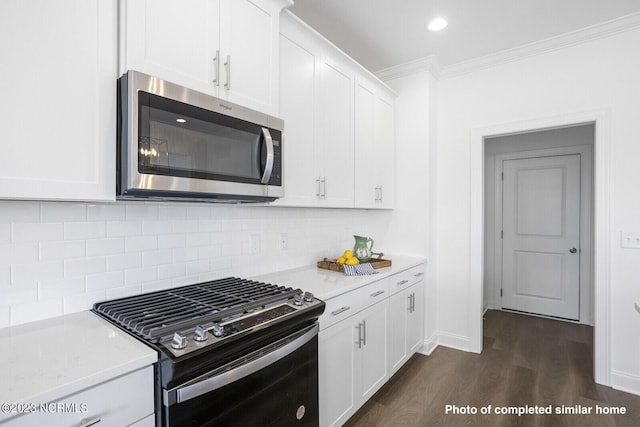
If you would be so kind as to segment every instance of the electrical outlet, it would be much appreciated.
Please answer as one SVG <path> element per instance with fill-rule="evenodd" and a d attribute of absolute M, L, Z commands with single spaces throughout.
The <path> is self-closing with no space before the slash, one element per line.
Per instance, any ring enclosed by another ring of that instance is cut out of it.
<path fill-rule="evenodd" d="M 261 244 L 260 235 L 258 234 L 252 234 L 250 237 L 250 253 L 252 254 L 256 254 L 260 252 Z"/>
<path fill-rule="evenodd" d="M 286 233 L 281 233 L 280 236 L 280 249 L 283 250 L 288 250 L 288 234 Z"/>
<path fill-rule="evenodd" d="M 621 232 L 621 248 L 629 248 L 640 249 L 640 232 Z"/>

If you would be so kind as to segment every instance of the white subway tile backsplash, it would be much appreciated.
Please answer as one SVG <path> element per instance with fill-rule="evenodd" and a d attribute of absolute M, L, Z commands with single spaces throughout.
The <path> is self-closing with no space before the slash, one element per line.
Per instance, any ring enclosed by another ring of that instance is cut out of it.
<path fill-rule="evenodd" d="M 142 293 L 142 285 L 133 285 L 131 286 L 124 286 L 113 288 L 106 289 L 106 299 L 113 299 L 122 298 L 135 295 Z"/>
<path fill-rule="evenodd" d="M 133 237 L 125 237 L 125 252 L 136 252 L 152 250 L 158 249 L 158 236 L 135 236 Z"/>
<path fill-rule="evenodd" d="M 38 300 L 38 288 L 37 284 L 30 284 L 32 285 L 18 286 L 0 286 L 0 305 L 11 305 L 35 302 Z"/>
<path fill-rule="evenodd" d="M 2 328 L 7 327 L 11 325 L 10 320 L 11 306 L 7 305 L 0 305 L 0 328 Z"/>
<path fill-rule="evenodd" d="M 63 301 L 61 297 L 57 299 L 43 300 L 31 303 L 11 305 L 11 324 L 19 324 L 58 316 L 63 314 Z"/>
<path fill-rule="evenodd" d="M 163 249 L 162 250 L 148 251 L 143 253 L 143 266 L 147 267 L 151 266 L 155 266 L 168 264 L 172 263 L 172 249 Z"/>
<path fill-rule="evenodd" d="M 32 222 L 40 222 L 40 203 L 36 202 L 1 201 L 0 202 L 0 223 Z"/>
<path fill-rule="evenodd" d="M 11 266 L 8 264 L 4 265 L 0 265 L 0 287 L 10 285 L 11 281 Z"/>
<path fill-rule="evenodd" d="M 87 220 L 92 221 L 120 221 L 125 220 L 126 216 L 126 205 L 121 204 L 108 203 L 110 204 L 92 204 L 87 206 Z"/>
<path fill-rule="evenodd" d="M 12 225 L 12 242 L 16 243 L 48 241 L 55 240 L 63 240 L 64 236 L 64 229 L 62 223 L 16 223 Z"/>
<path fill-rule="evenodd" d="M 139 284 L 140 283 L 151 282 L 157 279 L 158 272 L 157 271 L 157 267 L 147 267 L 143 268 L 126 269 L 125 273 L 125 285 Z"/>
<path fill-rule="evenodd" d="M 142 235 L 142 222 L 138 221 L 129 222 L 127 221 L 115 221 L 111 222 L 107 222 L 107 236 L 112 237 L 122 237 L 127 236 Z"/>
<path fill-rule="evenodd" d="M 114 254 L 122 254 L 125 250 L 125 238 L 109 238 L 105 239 L 87 240 L 86 243 L 86 252 L 87 256 L 109 255 Z"/>
<path fill-rule="evenodd" d="M 174 248 L 185 247 L 186 238 L 185 234 L 171 234 L 169 235 L 162 235 L 158 236 L 158 249 Z"/>
<path fill-rule="evenodd" d="M 158 278 L 161 280 L 180 277 L 186 274 L 186 263 L 175 263 L 171 264 L 160 265 L 158 268 Z"/>
<path fill-rule="evenodd" d="M 167 205 L 163 205 L 159 206 L 158 218 L 164 220 L 181 220 L 187 218 L 187 207 L 184 205 L 173 205 L 169 204 Z"/>
<path fill-rule="evenodd" d="M 103 301 L 107 299 L 105 290 L 99 290 L 97 291 L 65 296 L 63 299 L 63 309 L 65 314 L 91 309 L 95 302 Z"/>
<path fill-rule="evenodd" d="M 126 206 L 126 221 L 152 221 L 158 219 L 158 206 L 154 204 L 138 203 L 134 203 Z"/>
<path fill-rule="evenodd" d="M 0 223 L 0 244 L 10 243 L 11 239 L 11 225 L 9 224 L 4 224 Z"/>
<path fill-rule="evenodd" d="M 96 274 L 86 275 L 86 288 L 87 292 L 91 292 L 103 289 L 120 287 L 124 285 L 124 271 L 115 271 L 117 272 L 112 272 Z"/>
<path fill-rule="evenodd" d="M 42 280 L 38 283 L 37 288 L 38 299 L 43 300 L 47 300 L 62 297 L 69 295 L 84 293 L 85 291 L 85 277 L 77 277 L 75 278 L 47 280 Z"/>
<path fill-rule="evenodd" d="M 85 256 L 86 252 L 85 244 L 85 240 L 75 240 L 71 241 L 43 242 L 39 243 L 39 258 L 42 260 L 59 260 L 69 258 L 75 258 Z"/>
<path fill-rule="evenodd" d="M 87 207 L 85 204 L 71 203 L 56 203 L 49 202 L 41 204 L 41 216 L 40 220 L 43 222 L 83 221 L 87 219 Z"/>
<path fill-rule="evenodd" d="M 28 262 L 36 262 L 39 258 L 38 242 L 32 242 L 30 243 L 0 244 L 0 263 L 5 264 L 10 264 Z"/>
<path fill-rule="evenodd" d="M 191 261 L 197 260 L 199 257 L 199 253 L 198 248 L 188 247 L 183 247 L 179 248 L 173 249 L 173 260 L 175 263 Z"/>
<path fill-rule="evenodd" d="M 0 201 L 0 327 L 87 309 L 99 301 L 230 276 L 243 277 L 313 263 L 317 257 L 337 253 L 352 245 L 352 234 L 382 228 L 386 223 L 386 215 L 367 211 L 281 208 L 196 204 L 166 204 L 151 202 L 80 203 Z M 289 238 L 287 251 L 280 250 L 279 241 L 281 232 L 286 232 Z M 251 238 L 259 235 L 260 243 L 258 253 L 253 253 Z"/>
<path fill-rule="evenodd" d="M 89 258 L 80 258 L 68 259 L 64 261 L 64 277 L 86 276 L 92 274 L 106 272 L 106 257 L 91 257 Z"/>
<path fill-rule="evenodd" d="M 11 280 L 12 284 L 17 286 L 35 283 L 40 280 L 47 280 L 51 279 L 62 278 L 64 273 L 64 260 L 56 260 L 54 261 L 46 261 L 12 264 L 11 269 Z"/>
<path fill-rule="evenodd" d="M 142 254 L 138 252 L 136 253 L 126 254 L 122 254 L 107 256 L 107 271 L 113 271 L 133 269 L 142 267 Z"/>
<path fill-rule="evenodd" d="M 106 223 L 101 221 L 95 222 L 64 222 L 64 240 L 90 239 L 94 239 L 106 237 Z"/>

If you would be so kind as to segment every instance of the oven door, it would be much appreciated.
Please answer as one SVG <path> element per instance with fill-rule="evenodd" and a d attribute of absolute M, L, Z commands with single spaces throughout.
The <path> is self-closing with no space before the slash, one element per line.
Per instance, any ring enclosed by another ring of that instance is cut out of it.
<path fill-rule="evenodd" d="M 210 372 L 170 390 L 163 390 L 163 404 L 164 418 L 169 426 L 318 426 L 319 421 L 318 386 L 318 325 L 314 324 Z"/>

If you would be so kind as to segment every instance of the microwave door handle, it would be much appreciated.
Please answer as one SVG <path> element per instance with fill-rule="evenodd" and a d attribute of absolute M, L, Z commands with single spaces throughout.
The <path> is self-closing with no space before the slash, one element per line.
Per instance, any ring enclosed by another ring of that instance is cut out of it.
<path fill-rule="evenodd" d="M 264 138 L 267 150 L 267 155 L 264 172 L 260 182 L 263 184 L 268 184 L 272 174 L 274 159 L 274 150 L 273 141 L 269 129 L 262 127 L 262 134 Z"/>

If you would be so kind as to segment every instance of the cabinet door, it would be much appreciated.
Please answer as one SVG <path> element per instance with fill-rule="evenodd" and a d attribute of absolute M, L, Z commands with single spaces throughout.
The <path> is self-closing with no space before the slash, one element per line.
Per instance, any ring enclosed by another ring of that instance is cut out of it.
<path fill-rule="evenodd" d="M 315 181 L 317 177 L 314 149 L 317 139 L 316 135 L 317 129 L 316 125 L 317 85 L 320 60 L 314 50 L 314 46 L 300 37 L 291 37 L 287 35 L 280 35 L 280 117 L 284 120 L 286 129 L 284 133 L 283 143 L 285 196 L 274 203 L 279 205 L 314 206 L 317 202 Z"/>
<path fill-rule="evenodd" d="M 216 64 L 216 52 L 219 48 L 220 40 L 219 30 L 220 12 L 219 0 L 193 0 L 177 3 L 172 0 L 121 0 L 121 32 L 120 37 L 121 63 L 120 74 L 132 69 L 206 93 L 215 95 L 218 91 L 215 80 L 222 71 L 222 64 Z"/>
<path fill-rule="evenodd" d="M 0 34 L 3 65 L 0 69 L 0 81 L 3 151 L 0 157 L 0 198 L 22 199 L 95 200 L 115 200 L 115 131 L 116 121 L 117 5 L 115 0 L 62 0 L 53 2 L 45 0 L 20 0 L 0 2 Z"/>
<path fill-rule="evenodd" d="M 389 378 L 388 352 L 389 352 L 388 311 L 388 301 L 384 300 L 368 308 L 356 316 L 359 320 L 360 330 L 354 328 L 355 333 L 354 342 L 358 342 L 358 333 L 362 334 L 362 345 L 358 346 L 360 351 L 357 359 L 356 372 L 357 383 L 359 387 L 358 398 L 360 405 L 365 403 Z"/>
<path fill-rule="evenodd" d="M 391 296 L 389 302 L 389 315 L 390 319 L 389 324 L 390 336 L 389 357 L 390 375 L 393 375 L 414 353 L 420 349 L 423 344 L 424 338 L 424 286 L 425 282 L 423 280 Z"/>
<path fill-rule="evenodd" d="M 316 157 L 321 160 L 320 175 L 323 181 L 321 184 L 323 197 L 321 205 L 328 207 L 353 207 L 354 191 L 354 148 L 352 124 L 353 120 L 353 74 L 347 67 L 329 58 L 323 58 L 321 65 L 319 103 L 319 127 L 318 131 L 319 139 L 316 144 Z"/>
<path fill-rule="evenodd" d="M 374 116 L 373 123 L 375 127 L 373 152 L 375 157 L 372 161 L 374 172 L 374 180 L 376 207 L 387 209 L 393 208 L 395 195 L 394 189 L 395 165 L 394 154 L 395 150 L 394 119 L 394 99 L 380 94 L 374 98 Z"/>
<path fill-rule="evenodd" d="M 278 67 L 279 7 L 269 0 L 221 0 L 220 19 L 221 78 L 220 87 L 224 89 L 224 97 L 233 102 L 274 115 L 278 113 Z"/>
<path fill-rule="evenodd" d="M 390 337 L 389 355 L 390 367 L 390 375 L 392 375 L 408 360 L 407 339 L 407 320 L 410 308 L 410 290 L 406 289 L 390 297 L 389 304 L 389 315 L 390 319 L 389 323 Z"/>
<path fill-rule="evenodd" d="M 394 99 L 381 88 L 366 78 L 357 78 L 355 89 L 355 206 L 361 208 L 393 208 L 394 200 Z"/>
<path fill-rule="evenodd" d="M 352 317 L 319 332 L 319 390 L 320 426 L 327 426 L 342 425 L 355 411 L 355 385 L 354 368 L 356 364 L 355 360 L 357 348 L 353 339 L 353 333 L 355 322 Z"/>
<path fill-rule="evenodd" d="M 370 86 L 360 79 L 357 79 L 355 89 L 354 125 L 355 147 L 355 207 L 364 208 L 372 208 L 376 207 L 376 190 L 375 173 L 378 167 L 373 163 L 379 154 L 375 151 L 377 147 L 375 131 L 379 125 L 373 121 L 376 96 Z"/>
<path fill-rule="evenodd" d="M 412 286 L 409 291 L 413 293 L 413 310 L 407 314 L 407 330 L 406 334 L 407 338 L 407 349 L 409 357 L 421 348 L 424 342 L 424 318 L 425 312 L 424 308 L 425 304 L 425 283 L 424 280 Z"/>

